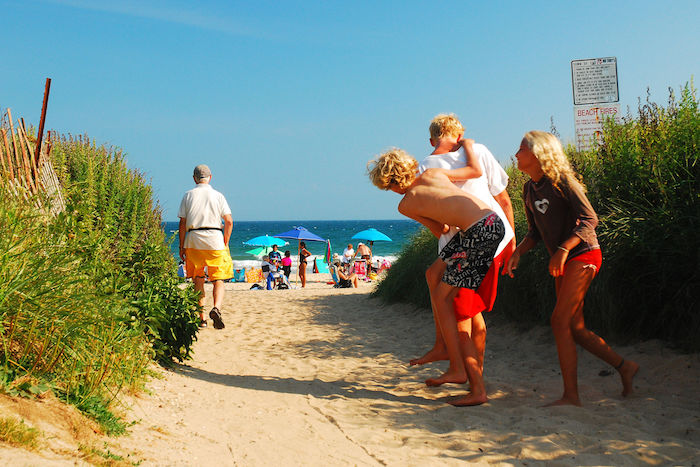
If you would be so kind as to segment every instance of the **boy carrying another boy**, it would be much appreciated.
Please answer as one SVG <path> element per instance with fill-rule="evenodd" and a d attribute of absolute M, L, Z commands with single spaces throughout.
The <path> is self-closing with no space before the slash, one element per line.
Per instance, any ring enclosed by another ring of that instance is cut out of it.
<path fill-rule="evenodd" d="M 460 290 L 455 298 L 454 305 L 457 318 L 459 331 L 469 333 L 477 349 L 480 365 L 483 372 L 483 366 L 486 335 L 486 325 L 481 312 L 492 310 L 496 296 L 499 270 L 515 248 L 514 223 L 511 200 L 507 192 L 508 176 L 487 148 L 481 144 L 474 144 L 473 140 L 463 139 L 464 127 L 454 114 L 439 114 L 432 120 L 429 129 L 431 145 L 435 150 L 418 165 L 419 174 L 431 168 L 444 169 L 447 176 L 458 188 L 482 201 L 501 218 L 505 226 L 505 235 L 495 253 L 494 261 L 480 287 L 475 291 L 467 289 Z M 418 365 L 447 358 L 445 345 L 436 319 L 436 336 L 434 346 L 421 357 L 410 361 L 410 365 Z M 438 257 L 426 272 L 426 280 L 432 297 L 434 288 L 438 285 L 445 271 L 445 263 Z M 438 244 L 438 253 L 458 231 L 453 226 L 450 231 L 440 236 Z M 430 385 L 443 384 L 438 377 L 425 382 Z M 435 315 L 435 306 L 431 297 L 431 304 Z"/>
<path fill-rule="evenodd" d="M 460 288 L 478 289 L 492 264 L 495 252 L 504 237 L 505 227 L 499 216 L 482 201 L 456 187 L 450 180 L 443 169 L 428 169 L 420 177 L 416 178 L 418 164 L 415 159 L 400 149 L 394 149 L 383 154 L 368 164 L 369 177 L 376 187 L 404 195 L 398 206 L 400 213 L 423 224 L 438 238 L 453 226 L 461 229 L 439 253 L 446 266 L 441 282 L 433 290 L 433 300 L 436 307 L 435 318 L 445 344 L 449 360 L 449 369 L 439 378 L 441 383 L 463 383 L 469 380 L 471 388 L 468 395 L 451 403 L 455 405 L 478 405 L 488 401 L 477 351 L 472 338 L 466 333 L 459 333 L 453 306 L 453 300 Z"/>

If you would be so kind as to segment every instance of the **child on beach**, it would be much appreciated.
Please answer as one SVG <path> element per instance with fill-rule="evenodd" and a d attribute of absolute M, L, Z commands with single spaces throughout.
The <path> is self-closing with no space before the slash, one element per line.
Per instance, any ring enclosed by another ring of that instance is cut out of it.
<path fill-rule="evenodd" d="M 464 127 L 455 114 L 439 114 L 432 120 L 429 127 L 430 143 L 435 150 L 419 164 L 419 174 L 430 168 L 444 169 L 446 174 L 457 187 L 481 200 L 497 213 L 504 223 L 506 230 L 504 237 L 496 252 L 494 260 L 486 277 L 477 291 L 465 289 L 459 291 L 454 301 L 459 330 L 469 334 L 477 347 L 480 365 L 483 370 L 486 334 L 486 325 L 481 312 L 493 309 L 496 296 L 499 270 L 515 247 L 514 224 L 511 201 L 507 191 L 508 176 L 485 145 L 475 143 L 470 139 L 463 139 Z M 436 319 L 435 324 L 435 342 L 432 348 L 421 357 L 410 361 L 410 365 L 418 365 L 447 358 L 446 348 Z M 440 282 L 445 270 L 445 263 L 438 257 L 426 272 L 426 281 L 432 296 L 432 291 Z M 442 249 L 456 233 L 456 229 L 451 228 L 449 232 L 441 236 L 438 243 L 438 252 Z M 439 380 L 431 379 L 428 384 L 439 384 Z M 431 303 L 434 316 L 436 308 L 431 298 Z"/>
<path fill-rule="evenodd" d="M 595 230 L 598 218 L 585 194 L 585 186 L 579 181 L 568 160 L 558 139 L 550 133 L 539 131 L 531 131 L 526 133 L 516 154 L 518 169 L 532 178 L 524 184 L 523 193 L 529 230 L 526 236 L 517 247 L 507 264 L 507 272 L 512 278 L 521 256 L 542 240 L 551 256 L 548 267 L 550 275 L 554 276 L 557 299 L 550 321 L 555 339 L 564 386 L 563 397 L 547 405 L 582 405 L 578 394 L 577 377 L 577 344 L 615 368 L 621 377 L 623 388 L 622 395 L 626 396 L 633 391 L 633 379 L 639 368 L 638 364 L 619 355 L 601 338 L 585 327 L 583 312 L 584 299 L 589 286 L 601 267 L 602 257 Z"/>
<path fill-rule="evenodd" d="M 471 388 L 468 395 L 452 403 L 456 405 L 478 405 L 488 401 L 484 385 L 476 347 L 468 334 L 459 335 L 453 304 L 453 299 L 461 287 L 475 290 L 479 287 L 493 260 L 494 254 L 504 235 L 504 223 L 486 204 L 456 187 L 442 170 L 430 169 L 416 179 L 417 160 L 398 148 L 383 154 L 368 164 L 369 177 L 376 187 L 404 195 L 398 206 L 400 213 L 421 223 L 438 237 L 454 226 L 460 229 L 440 253 L 440 257 L 447 264 L 442 280 L 434 289 L 433 299 L 437 309 L 436 319 L 444 340 L 449 359 L 449 369 L 439 379 L 440 383 L 463 383 L 469 380 Z"/>

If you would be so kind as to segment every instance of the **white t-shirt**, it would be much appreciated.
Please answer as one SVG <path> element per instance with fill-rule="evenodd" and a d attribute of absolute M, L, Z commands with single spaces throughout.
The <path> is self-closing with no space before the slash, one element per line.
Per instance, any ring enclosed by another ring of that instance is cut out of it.
<path fill-rule="evenodd" d="M 215 190 L 208 183 L 201 183 L 184 194 L 178 213 L 178 217 L 186 219 L 186 225 L 188 230 L 183 247 L 204 250 L 221 250 L 226 249 L 223 239 L 223 232 L 219 230 L 190 230 L 195 228 L 206 227 L 221 228 L 223 215 L 231 214 L 230 208 L 223 194 Z"/>
<path fill-rule="evenodd" d="M 343 262 L 347 263 L 348 262 L 355 256 L 355 252 L 354 249 L 345 248 L 343 252 Z"/>
<path fill-rule="evenodd" d="M 507 246 L 514 236 L 512 228 L 503 210 L 494 197 L 506 189 L 508 182 L 508 176 L 492 154 L 484 145 L 475 143 L 473 149 L 479 160 L 483 174 L 478 178 L 455 182 L 455 185 L 467 193 L 476 197 L 488 205 L 501 219 L 505 226 L 505 235 L 496 252 L 497 256 Z M 428 155 L 419 165 L 419 174 L 430 168 L 442 168 L 448 170 L 465 167 L 467 162 L 465 150 L 461 148 L 457 151 L 436 155 Z M 442 250 L 459 229 L 451 225 L 449 232 L 441 236 L 438 242 L 438 251 Z"/>

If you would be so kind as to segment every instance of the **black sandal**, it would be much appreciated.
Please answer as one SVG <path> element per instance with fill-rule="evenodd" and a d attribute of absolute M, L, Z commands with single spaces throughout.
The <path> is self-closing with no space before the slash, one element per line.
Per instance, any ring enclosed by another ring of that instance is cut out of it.
<path fill-rule="evenodd" d="M 211 310 L 209 315 L 213 322 L 213 325 L 215 329 L 223 329 L 225 326 L 222 319 L 220 311 L 215 307 L 214 306 Z"/>

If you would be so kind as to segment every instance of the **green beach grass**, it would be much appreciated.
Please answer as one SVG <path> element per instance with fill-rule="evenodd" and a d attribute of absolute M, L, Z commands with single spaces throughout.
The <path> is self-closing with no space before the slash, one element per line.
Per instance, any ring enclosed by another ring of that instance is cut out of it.
<path fill-rule="evenodd" d="M 143 175 L 128 168 L 120 151 L 92 143 L 88 138 L 63 137 L 53 142 L 52 159 L 66 199 L 66 210 L 55 217 L 46 214 L 41 197 L 24 199 L 7 192 L 0 193 L 0 293 L 0 320 L 2 343 L 0 354 L 1 389 L 11 395 L 31 395 L 39 388 L 50 389 L 59 397 L 98 421 L 108 434 L 124 433 L 124 427 L 111 410 L 111 404 L 122 389 L 141 389 L 148 375 L 150 362 L 168 363 L 189 358 L 198 327 L 197 294 L 192 287 L 182 288 L 176 274 L 176 266 L 160 226 L 160 210 Z"/>
<path fill-rule="evenodd" d="M 640 101 L 636 115 L 627 115 L 621 123 L 606 122 L 603 145 L 589 151 L 579 152 L 569 145 L 566 151 L 578 173 L 583 177 L 588 189 L 588 196 L 599 217 L 598 235 L 604 258 L 603 265 L 586 298 L 586 321 L 590 328 L 623 341 L 659 338 L 678 348 L 695 351 L 700 350 L 700 341 L 696 338 L 700 329 L 700 197 L 700 116 L 696 91 L 692 81 L 679 90 L 678 98 L 672 89 L 665 107 L 650 100 Z M 547 272 L 548 254 L 540 245 L 522 259 L 514 279 L 502 276 L 494 312 L 524 326 L 547 324 L 555 302 L 553 282 Z M 429 309 L 429 298 L 424 279 L 425 268 L 435 259 L 436 246 L 428 231 L 423 231 L 402 251 L 401 256 L 374 294 L 389 302 L 407 302 Z M 510 177 L 508 191 L 513 202 L 517 240 L 521 240 L 528 229 L 522 199 L 522 187 L 528 177 L 516 169 L 513 160 L 506 170 Z"/>

